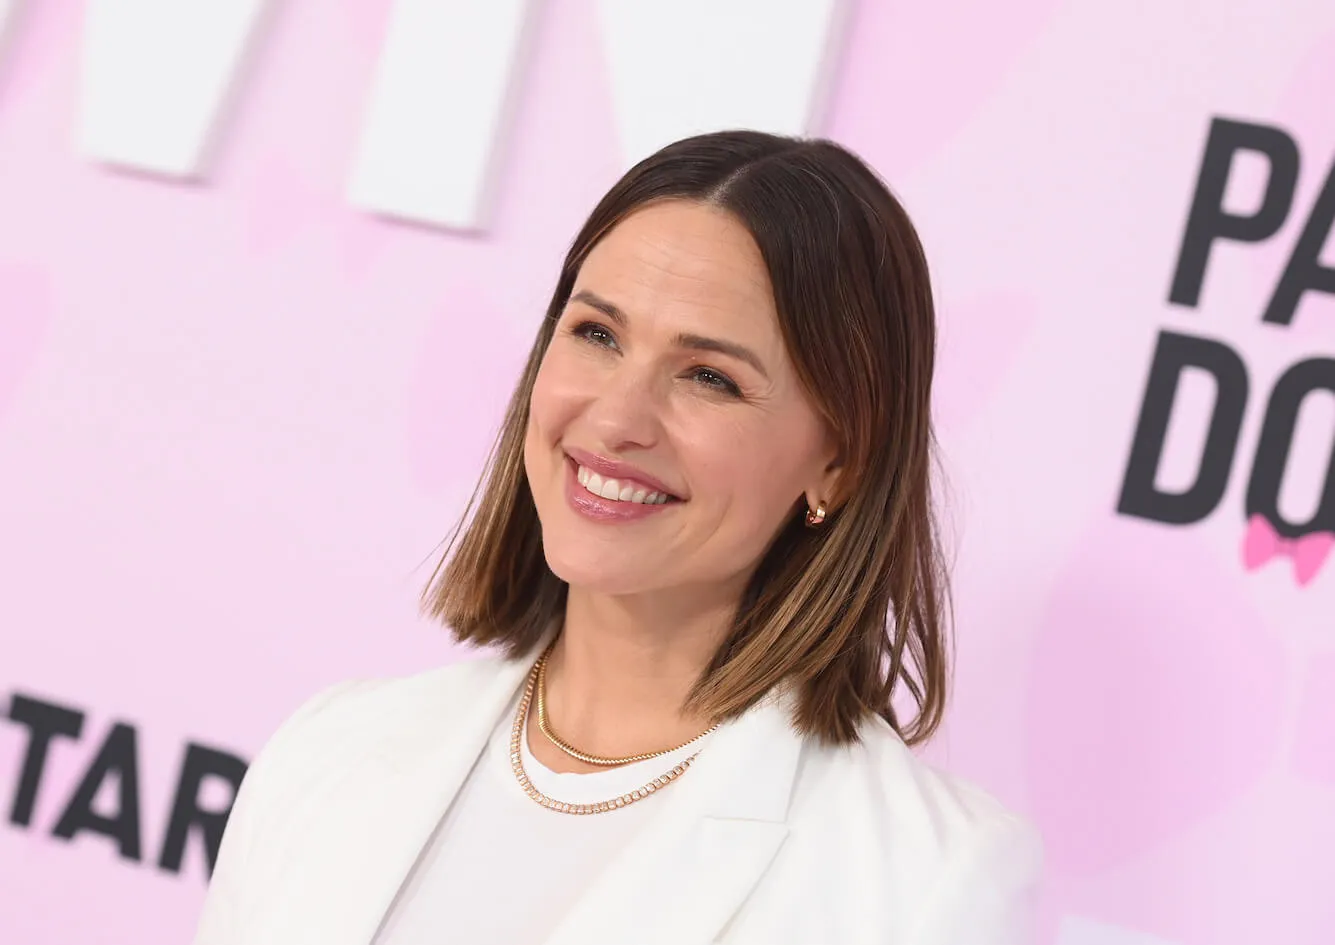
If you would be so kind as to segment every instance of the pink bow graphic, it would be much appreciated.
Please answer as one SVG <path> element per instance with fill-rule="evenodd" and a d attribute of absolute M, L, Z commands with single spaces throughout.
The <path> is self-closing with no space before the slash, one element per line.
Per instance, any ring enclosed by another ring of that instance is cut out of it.
<path fill-rule="evenodd" d="M 1285 555 L 1293 561 L 1295 578 L 1298 586 L 1305 586 L 1314 578 L 1335 546 L 1335 532 L 1315 532 L 1293 539 L 1280 536 L 1269 521 L 1263 515 L 1252 515 L 1249 520 L 1243 544 L 1242 555 L 1245 568 L 1249 571 L 1257 570 L 1276 556 Z"/>

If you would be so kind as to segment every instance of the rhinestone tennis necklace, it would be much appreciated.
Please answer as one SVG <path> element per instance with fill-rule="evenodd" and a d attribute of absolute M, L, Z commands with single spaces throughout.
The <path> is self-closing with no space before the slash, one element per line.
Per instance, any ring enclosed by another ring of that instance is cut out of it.
<path fill-rule="evenodd" d="M 635 790 L 605 801 L 584 804 L 562 802 L 543 793 L 534 786 L 524 768 L 522 758 L 522 739 L 524 735 L 524 726 L 539 678 L 545 664 L 547 652 L 534 665 L 527 678 L 524 693 L 515 716 L 510 738 L 510 758 L 512 769 L 518 782 L 529 798 L 548 810 L 571 814 L 592 814 L 611 811 L 630 805 L 661 790 L 685 773 L 699 754 L 699 749 L 665 773 Z"/>

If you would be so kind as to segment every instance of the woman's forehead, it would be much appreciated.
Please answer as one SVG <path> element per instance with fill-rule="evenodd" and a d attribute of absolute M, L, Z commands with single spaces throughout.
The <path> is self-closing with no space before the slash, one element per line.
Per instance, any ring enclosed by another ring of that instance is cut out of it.
<path fill-rule="evenodd" d="M 757 246 L 747 230 L 727 212 L 706 205 L 675 202 L 648 207 L 625 218 L 593 248 L 583 264 L 576 280 L 576 289 L 587 289 L 623 308 L 630 317 L 692 313 L 741 322 L 768 321 L 776 315 L 768 273 Z"/>

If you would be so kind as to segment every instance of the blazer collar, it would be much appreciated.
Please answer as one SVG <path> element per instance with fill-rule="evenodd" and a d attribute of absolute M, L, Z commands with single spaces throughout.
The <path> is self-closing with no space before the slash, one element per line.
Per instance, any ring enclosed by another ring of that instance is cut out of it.
<path fill-rule="evenodd" d="M 660 810 L 597 877 L 545 945 L 621 945 L 632 927 L 637 942 L 691 945 L 712 941 L 766 870 L 787 834 L 786 817 L 804 740 L 789 725 L 791 698 L 777 689 L 746 713 L 715 731 L 688 772 L 653 801 Z M 432 832 L 477 761 L 489 736 L 518 690 L 549 635 L 527 659 L 484 658 L 429 697 L 422 724 L 407 727 L 363 774 L 361 788 L 381 818 L 359 851 L 360 868 L 347 877 L 349 896 L 331 899 L 326 941 L 349 945 L 369 945 Z M 541 875 L 542 863 L 533 863 L 534 874 Z"/>
<path fill-rule="evenodd" d="M 609 945 L 626 942 L 627 929 L 634 929 L 634 940 L 645 945 L 703 945 L 714 940 L 765 872 L 788 834 L 786 818 L 804 740 L 789 726 L 790 699 L 776 692 L 739 718 L 716 731 L 689 771 L 654 801 L 664 802 L 657 815 L 615 858 L 579 900 L 545 945 Z"/>
<path fill-rule="evenodd" d="M 304 926 L 302 941 L 319 941 L 337 945 L 370 945 L 434 830 L 478 759 L 493 728 L 527 675 L 531 660 L 510 661 L 492 654 L 432 673 L 417 681 L 428 686 L 408 723 L 349 774 L 339 788 L 351 805 L 347 819 L 363 825 L 354 841 L 330 850 L 323 863 L 320 908 L 307 913 L 316 917 Z"/>

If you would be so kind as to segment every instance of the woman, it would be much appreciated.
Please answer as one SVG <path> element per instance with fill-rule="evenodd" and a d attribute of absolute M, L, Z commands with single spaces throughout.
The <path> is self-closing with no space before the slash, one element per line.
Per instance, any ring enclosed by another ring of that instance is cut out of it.
<path fill-rule="evenodd" d="M 979 790 L 932 770 L 911 753 L 941 722 L 947 677 L 941 556 L 930 503 L 930 398 L 935 332 L 927 266 L 910 220 L 870 169 L 834 143 L 731 131 L 673 143 L 632 169 L 599 204 L 573 244 L 512 401 L 476 507 L 425 590 L 424 604 L 462 640 L 493 654 L 404 679 L 345 683 L 315 698 L 284 724 L 252 765 L 230 815 L 196 942 L 202 945 L 312 942 L 389 945 L 429 943 L 885 943 L 997 945 L 1026 942 L 1041 851 L 1034 832 Z M 898 697 L 913 704 L 908 719 L 891 702 Z"/>

